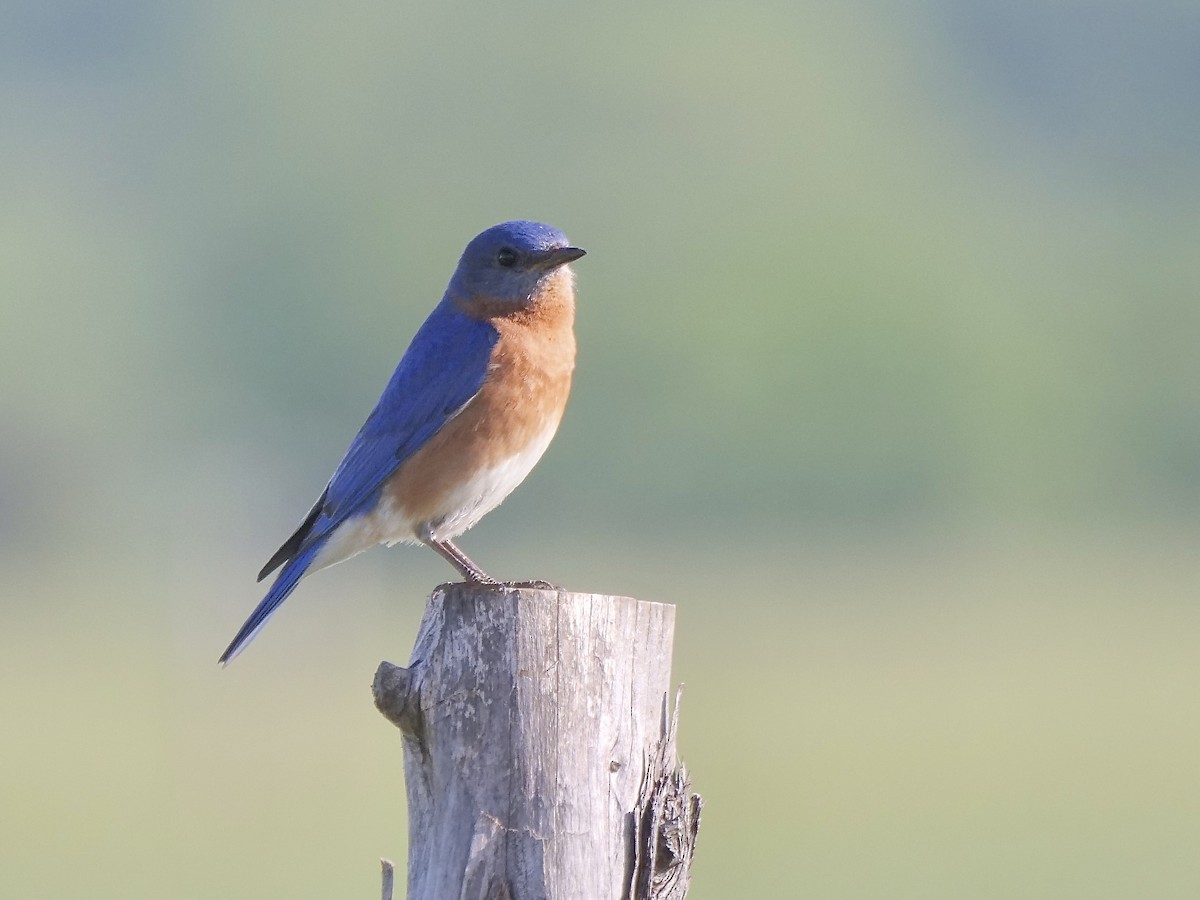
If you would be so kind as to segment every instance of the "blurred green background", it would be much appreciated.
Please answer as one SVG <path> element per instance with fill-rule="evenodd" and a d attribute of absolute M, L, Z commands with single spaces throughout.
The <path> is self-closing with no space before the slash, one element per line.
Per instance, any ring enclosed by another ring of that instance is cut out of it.
<path fill-rule="evenodd" d="M 674 672 L 686 683 L 681 748 L 707 801 L 691 897 L 1164 898 L 1200 896 L 1200 113 L 1200 6 L 1179 2 L 647 3 L 181 3 L 9 2 L 0 19 L 0 897 L 377 897 L 377 856 L 405 857 L 400 744 L 368 694 L 377 661 L 407 659 L 427 591 L 453 573 L 428 551 L 377 551 L 309 580 L 246 655 L 222 672 L 214 660 L 262 593 L 253 576 L 318 493 L 472 234 L 504 218 L 553 222 L 591 252 L 578 266 L 580 360 L 573 402 L 555 445 L 525 486 L 463 542 L 489 571 L 679 604 Z"/>

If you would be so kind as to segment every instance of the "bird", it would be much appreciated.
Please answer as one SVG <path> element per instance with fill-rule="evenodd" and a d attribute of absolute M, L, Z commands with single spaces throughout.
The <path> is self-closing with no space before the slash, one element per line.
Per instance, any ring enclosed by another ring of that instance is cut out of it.
<path fill-rule="evenodd" d="M 574 273 L 569 265 L 586 254 L 555 227 L 519 219 L 487 228 L 468 243 L 442 297 L 416 333 L 374 407 L 307 516 L 260 570 L 258 581 L 280 569 L 270 588 L 218 660 L 223 667 L 233 660 L 259 632 L 304 576 L 348 559 L 378 544 L 415 543 L 430 547 L 455 567 L 467 583 L 498 584 L 453 542 L 499 504 L 526 478 L 555 435 L 567 404 L 576 356 Z"/>

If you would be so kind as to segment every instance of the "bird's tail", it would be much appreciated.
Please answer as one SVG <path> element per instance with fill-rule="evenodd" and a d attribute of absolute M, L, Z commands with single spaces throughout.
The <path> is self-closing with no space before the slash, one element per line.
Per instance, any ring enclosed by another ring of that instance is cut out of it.
<path fill-rule="evenodd" d="M 325 540 L 319 540 L 286 563 L 280 572 L 266 595 L 243 625 L 219 659 L 219 663 L 223 666 L 231 662 L 259 632 L 270 617 L 290 594 L 307 571 L 316 556 L 325 544 Z"/>

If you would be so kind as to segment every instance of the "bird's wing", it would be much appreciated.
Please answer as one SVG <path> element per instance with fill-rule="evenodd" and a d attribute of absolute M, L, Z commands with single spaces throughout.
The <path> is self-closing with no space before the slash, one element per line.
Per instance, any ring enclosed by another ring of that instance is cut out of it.
<path fill-rule="evenodd" d="M 376 498 L 385 480 L 472 399 L 483 384 L 499 334 L 491 324 L 463 315 L 443 300 L 419 329 L 379 400 L 342 459 L 324 493 L 296 532 L 283 544 L 260 574 L 260 580 L 281 564 L 303 552 Z"/>

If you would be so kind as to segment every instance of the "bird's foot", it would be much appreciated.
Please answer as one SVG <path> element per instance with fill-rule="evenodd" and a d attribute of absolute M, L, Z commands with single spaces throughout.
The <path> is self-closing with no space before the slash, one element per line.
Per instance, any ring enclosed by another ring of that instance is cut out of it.
<path fill-rule="evenodd" d="M 468 584 L 486 586 L 498 586 L 503 583 L 498 580 L 493 578 L 480 570 L 470 572 L 464 572 L 464 583 Z"/>
<path fill-rule="evenodd" d="M 508 581 L 503 583 L 505 587 L 536 589 L 543 590 L 566 591 L 563 587 L 544 580 L 528 580 L 526 581 Z"/>

